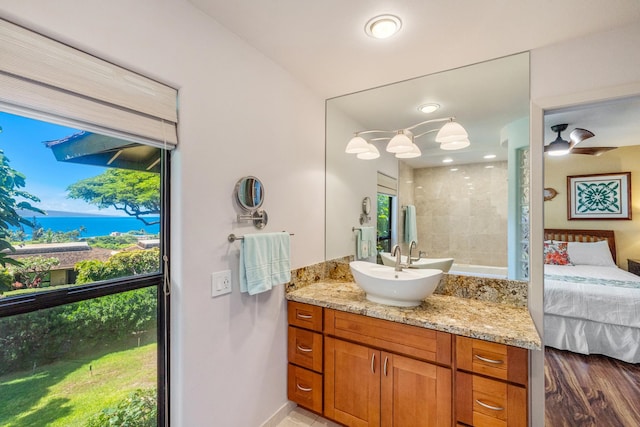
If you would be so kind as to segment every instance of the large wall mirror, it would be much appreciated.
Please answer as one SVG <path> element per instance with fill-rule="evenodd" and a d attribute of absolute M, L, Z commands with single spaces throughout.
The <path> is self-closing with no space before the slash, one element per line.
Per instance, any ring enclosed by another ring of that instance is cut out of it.
<path fill-rule="evenodd" d="M 355 255 L 357 226 L 363 197 L 372 199 L 371 223 L 362 225 L 377 228 L 377 250 L 388 251 L 391 245 L 398 244 L 406 255 L 409 244 L 405 231 L 406 210 L 415 211 L 415 231 L 412 240 L 417 240 L 417 250 L 428 258 L 453 258 L 452 273 L 528 279 L 528 232 L 529 54 L 523 53 L 335 98 L 326 101 L 326 260 Z M 413 157 L 387 152 L 387 145 L 398 130 L 412 141 L 420 152 L 420 156 Z M 381 130 L 393 132 L 365 132 L 358 134 L 380 154 L 348 154 L 344 149 L 357 132 Z M 452 120 L 467 131 L 469 144 L 456 140 L 441 144 L 441 129 Z"/>

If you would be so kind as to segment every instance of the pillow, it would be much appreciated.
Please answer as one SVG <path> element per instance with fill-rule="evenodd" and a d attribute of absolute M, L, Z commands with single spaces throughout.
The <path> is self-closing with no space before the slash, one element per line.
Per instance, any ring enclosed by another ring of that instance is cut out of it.
<path fill-rule="evenodd" d="M 616 265 L 612 257 L 607 241 L 603 240 L 604 241 L 592 242 L 568 242 L 568 254 L 571 261 L 574 265 L 614 266 L 615 268 Z"/>
<path fill-rule="evenodd" d="M 568 251 L 568 246 L 567 242 L 558 242 L 544 241 L 544 263 L 551 265 L 572 265 Z"/>

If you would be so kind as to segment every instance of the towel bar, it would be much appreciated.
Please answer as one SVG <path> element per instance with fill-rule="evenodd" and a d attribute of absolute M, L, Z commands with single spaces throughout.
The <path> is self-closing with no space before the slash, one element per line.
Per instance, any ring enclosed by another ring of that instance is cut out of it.
<path fill-rule="evenodd" d="M 236 236 L 236 235 L 232 233 L 230 234 L 229 234 L 227 239 L 229 242 L 233 242 L 237 240 L 243 240 L 244 238 L 244 236 Z M 294 236 L 296 234 L 292 233 L 289 233 L 290 236 Z"/>

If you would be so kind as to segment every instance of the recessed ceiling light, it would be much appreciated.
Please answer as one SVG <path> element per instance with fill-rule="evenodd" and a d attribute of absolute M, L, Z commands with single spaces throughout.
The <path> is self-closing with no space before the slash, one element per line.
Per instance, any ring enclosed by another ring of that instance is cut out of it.
<path fill-rule="evenodd" d="M 484 159 L 491 159 L 496 158 L 496 155 L 494 154 L 488 154 L 484 156 Z"/>
<path fill-rule="evenodd" d="M 440 105 L 436 103 L 429 103 L 418 106 L 418 110 L 421 112 L 427 114 L 434 112 L 440 108 Z"/>
<path fill-rule="evenodd" d="M 365 33 L 371 37 L 379 39 L 385 39 L 397 33 L 402 28 L 402 22 L 397 16 L 391 15 L 379 15 L 369 20 L 365 26 Z"/>
<path fill-rule="evenodd" d="M 441 161 L 444 163 L 449 163 L 453 162 L 453 159 L 451 158 L 446 158 Z"/>

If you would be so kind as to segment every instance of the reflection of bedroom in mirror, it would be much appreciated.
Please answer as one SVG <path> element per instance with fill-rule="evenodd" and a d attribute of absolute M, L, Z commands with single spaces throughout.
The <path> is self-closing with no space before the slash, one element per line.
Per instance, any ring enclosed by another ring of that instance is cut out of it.
<path fill-rule="evenodd" d="M 640 258 L 640 96 L 545 112 L 545 133 L 544 187 L 558 192 L 544 203 L 545 238 L 544 245 L 544 321 L 546 425 L 640 425 L 640 409 L 637 404 L 640 397 L 640 277 L 636 266 Z M 556 148 L 563 148 L 563 156 L 551 151 Z M 575 180 L 575 176 L 589 176 L 582 180 Z M 624 212 L 627 200 L 629 213 Z"/>

